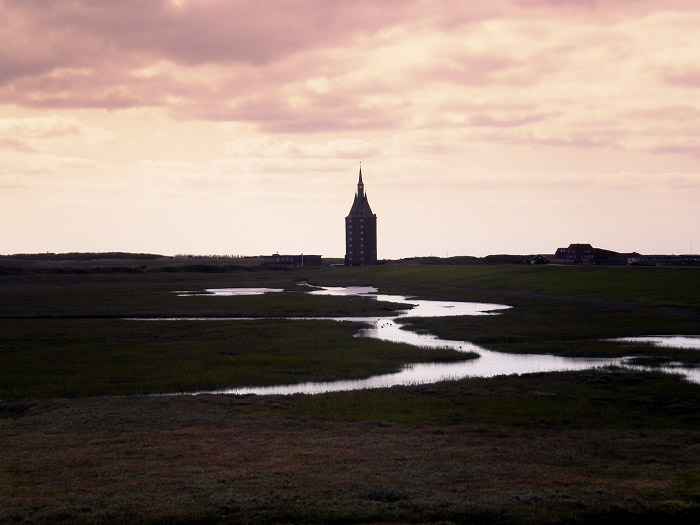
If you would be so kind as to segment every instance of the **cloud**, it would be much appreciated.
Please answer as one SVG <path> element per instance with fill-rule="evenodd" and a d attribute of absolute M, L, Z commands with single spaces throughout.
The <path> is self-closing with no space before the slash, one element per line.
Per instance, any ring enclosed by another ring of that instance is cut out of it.
<path fill-rule="evenodd" d="M 100 127 L 85 125 L 75 118 L 55 115 L 51 115 L 43 117 L 10 118 L 0 119 L 0 150 L 20 155 L 35 156 L 50 155 L 51 148 L 59 144 L 77 144 L 92 145 L 105 143 L 114 140 L 114 134 Z"/>
<path fill-rule="evenodd" d="M 660 6 L 650 0 L 609 2 L 596 1 L 504 0 L 458 5 L 445 1 L 299 1 L 292 5 L 285 1 L 152 1 L 138 6 L 104 0 L 47 3 L 32 0 L 0 3 L 0 99 L 17 106 L 47 110 L 157 108 L 176 118 L 247 123 L 262 133 L 304 136 L 326 133 L 336 135 L 392 133 L 409 137 L 421 129 L 443 136 L 452 128 L 452 135 L 478 142 L 551 146 L 602 147 L 695 153 L 695 145 L 676 118 L 659 112 L 654 121 L 644 119 L 643 112 L 658 104 L 660 91 L 676 105 L 697 109 L 698 72 L 695 64 L 700 48 L 693 33 L 700 22 L 700 9 L 692 1 L 672 0 Z M 441 147 L 434 141 L 424 147 L 436 151 Z M 31 144 L 13 146 L 30 150 Z"/>
<path fill-rule="evenodd" d="M 698 69 L 694 66 L 688 66 L 685 68 L 671 68 L 662 73 L 667 82 L 673 85 L 690 88 L 700 88 L 700 69 Z"/>
<path fill-rule="evenodd" d="M 75 118 L 55 115 L 41 117 L 35 117 L 0 119 L 0 135 L 33 139 L 46 139 L 64 137 L 80 137 L 89 142 L 98 142 L 112 139 L 112 134 L 101 128 L 83 124 Z"/>
<path fill-rule="evenodd" d="M 100 144 L 114 140 L 114 134 L 100 127 L 86 125 L 75 118 L 55 115 L 50 115 L 42 117 L 12 118 L 0 119 L 0 150 L 29 155 L 47 155 L 53 146 L 59 143 L 78 143 L 88 145 Z"/>
<path fill-rule="evenodd" d="M 33 154 L 42 153 L 43 150 L 29 143 L 28 141 L 11 137 L 0 137 L 0 151 L 4 150 L 27 154 Z"/>
<path fill-rule="evenodd" d="M 347 172 L 348 161 L 334 158 L 311 158 L 291 153 L 287 156 L 273 157 L 250 155 L 210 160 L 206 162 L 194 162 L 147 160 L 139 162 L 134 171 L 149 183 L 156 183 L 172 187 L 189 187 L 191 191 L 202 193 L 210 192 L 212 186 L 226 187 L 230 191 L 236 188 L 240 189 L 264 185 L 267 191 L 273 191 L 284 185 L 295 187 L 297 192 L 301 186 L 310 189 L 318 178 L 318 174 L 329 175 L 343 174 Z"/>
<path fill-rule="evenodd" d="M 5 152 L 0 148 L 0 186 L 18 188 L 32 188 L 40 192 L 51 193 L 73 185 L 78 180 L 82 177 L 93 177 L 96 172 L 104 168 L 94 161 L 83 158 L 55 155 L 41 151 L 27 151 L 20 148 L 9 148 Z"/>
<path fill-rule="evenodd" d="M 24 36 L 17 46 L 27 46 L 35 36 L 43 35 L 38 52 L 28 57 L 37 66 L 50 63 L 46 58 L 71 65 L 99 60 L 100 56 L 132 53 L 162 57 L 187 65 L 242 62 L 254 64 L 266 64 L 285 56 L 319 44 L 331 45 L 358 32 L 373 32 L 411 10 L 411 2 L 388 0 L 380 5 L 367 0 L 319 2 L 304 0 L 290 4 L 284 0 L 270 0 L 262 3 L 249 0 L 176 2 L 168 0 L 155 0 L 134 6 L 105 0 L 77 0 L 67 4 L 47 3 L 29 0 L 22 2 L 2 2 L 0 12 L 7 23 L 5 33 L 17 38 Z M 84 49 L 82 55 L 76 52 L 83 42 L 92 42 L 96 47 Z M 70 39 L 80 36 L 71 44 Z M 57 46 L 54 53 L 47 52 Z"/>
<path fill-rule="evenodd" d="M 286 158 L 325 158 L 358 159 L 381 155 L 381 149 L 378 144 L 356 139 L 348 139 L 327 141 L 322 143 L 318 142 L 304 142 L 280 141 L 268 136 L 255 138 L 244 138 L 226 143 L 227 151 L 237 157 Z"/>

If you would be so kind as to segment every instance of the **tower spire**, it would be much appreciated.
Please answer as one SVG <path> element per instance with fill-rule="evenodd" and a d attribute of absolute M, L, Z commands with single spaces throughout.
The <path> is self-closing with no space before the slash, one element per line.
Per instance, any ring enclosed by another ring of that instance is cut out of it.
<path fill-rule="evenodd" d="M 364 193 L 364 186 L 362 178 L 361 163 L 360 161 L 359 177 L 358 186 L 358 196 L 363 199 Z"/>

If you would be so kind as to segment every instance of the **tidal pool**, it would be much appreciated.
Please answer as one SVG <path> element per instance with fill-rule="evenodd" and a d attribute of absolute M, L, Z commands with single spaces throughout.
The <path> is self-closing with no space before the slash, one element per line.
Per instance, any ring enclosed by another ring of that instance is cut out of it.
<path fill-rule="evenodd" d="M 511 308 L 510 306 L 498 304 L 449 301 L 425 300 L 396 295 L 377 294 L 376 288 L 370 287 L 325 287 L 325 288 L 308 292 L 313 295 L 356 296 L 365 297 L 373 300 L 404 304 L 407 308 L 392 318 L 411 317 L 437 317 L 471 315 L 490 315 L 498 313 L 502 310 Z"/>
<path fill-rule="evenodd" d="M 261 295 L 266 293 L 283 292 L 283 289 L 261 288 L 221 288 L 219 289 L 206 289 L 202 291 L 179 291 L 173 292 L 179 296 L 234 296 L 257 295 Z"/>
<path fill-rule="evenodd" d="M 700 369 L 678 366 L 651 368 L 629 364 L 626 358 L 570 358 L 544 354 L 513 354 L 490 351 L 466 341 L 445 340 L 429 334 L 422 334 L 403 329 L 397 320 L 404 318 L 473 315 L 497 315 L 511 306 L 498 304 L 425 300 L 396 295 L 378 294 L 374 287 L 326 287 L 308 292 L 317 295 L 361 296 L 368 299 L 403 304 L 407 307 L 390 317 L 304 317 L 284 318 L 294 320 L 330 320 L 359 323 L 364 326 L 357 331 L 356 337 L 369 337 L 386 341 L 399 342 L 427 348 L 449 348 L 463 352 L 476 352 L 480 357 L 459 362 L 406 364 L 399 372 L 374 376 L 358 380 L 345 380 L 225 389 L 197 393 L 252 394 L 310 394 L 407 385 L 427 384 L 445 380 L 454 380 L 469 377 L 484 377 L 541 372 L 582 370 L 616 365 L 641 370 L 660 370 L 681 375 L 690 381 L 700 383 Z M 205 295 L 251 295 L 247 291 L 255 290 L 259 293 L 282 291 L 277 289 L 226 288 L 206 290 Z M 250 320 L 262 318 L 163 318 L 170 321 L 186 320 Z M 626 341 L 635 342 L 644 338 L 625 338 Z M 700 344 L 700 337 L 684 337 L 696 341 Z"/>
<path fill-rule="evenodd" d="M 650 343 L 656 346 L 666 348 L 693 349 L 700 350 L 700 336 L 686 336 L 675 335 L 671 336 L 655 336 L 633 337 L 629 337 L 614 339 L 612 341 L 638 343 Z"/>

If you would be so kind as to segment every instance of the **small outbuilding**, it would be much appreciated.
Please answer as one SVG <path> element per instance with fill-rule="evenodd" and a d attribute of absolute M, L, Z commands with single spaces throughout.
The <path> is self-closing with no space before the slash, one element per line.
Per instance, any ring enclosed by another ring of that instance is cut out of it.
<path fill-rule="evenodd" d="M 322 262 L 322 255 L 307 255 L 303 254 L 295 255 L 281 255 L 276 253 L 269 256 L 263 256 L 263 265 L 270 266 L 321 266 Z"/>

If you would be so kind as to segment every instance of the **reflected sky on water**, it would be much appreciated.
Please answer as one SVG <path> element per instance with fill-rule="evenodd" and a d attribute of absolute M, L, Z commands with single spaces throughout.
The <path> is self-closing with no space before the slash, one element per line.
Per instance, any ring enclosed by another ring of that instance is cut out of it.
<path fill-rule="evenodd" d="M 367 337 L 385 341 L 403 343 L 425 348 L 447 348 L 462 352 L 476 352 L 480 357 L 457 362 L 406 364 L 399 372 L 378 375 L 363 379 L 224 389 L 197 393 L 251 394 L 314 394 L 405 385 L 428 384 L 446 380 L 455 380 L 470 377 L 485 377 L 526 373 L 581 370 L 611 366 L 621 366 L 641 370 L 660 370 L 681 375 L 692 382 L 700 383 L 700 369 L 671 365 L 664 367 L 650 368 L 630 364 L 627 358 L 573 358 L 544 354 L 515 354 L 491 351 L 466 341 L 445 340 L 433 335 L 413 332 L 402 328 L 398 320 L 415 317 L 437 317 L 471 315 L 496 315 L 511 307 L 507 305 L 483 303 L 426 300 L 397 295 L 378 294 L 374 287 L 328 287 L 307 292 L 316 295 L 351 296 L 364 297 L 368 299 L 402 304 L 407 307 L 388 317 L 302 317 L 284 318 L 294 320 L 329 320 L 358 323 L 362 326 L 355 337 Z M 657 336 L 618 339 L 622 342 L 651 342 L 660 346 L 688 348 L 700 348 L 700 336 Z M 205 295 L 249 295 L 283 291 L 278 289 L 256 288 L 207 289 Z M 149 319 L 174 321 L 183 320 L 213 321 L 220 320 L 254 320 L 263 318 L 171 318 L 167 319 Z M 179 292 L 190 295 L 195 292 Z"/>

